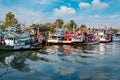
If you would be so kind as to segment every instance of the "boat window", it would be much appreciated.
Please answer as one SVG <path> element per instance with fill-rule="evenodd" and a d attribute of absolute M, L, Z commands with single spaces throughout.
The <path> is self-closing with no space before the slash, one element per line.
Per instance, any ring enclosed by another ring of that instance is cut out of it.
<path fill-rule="evenodd" d="M 62 37 L 57 37 L 60 38 Z"/>
<path fill-rule="evenodd" d="M 59 40 L 64 40 L 64 37 L 58 37 Z"/>
<path fill-rule="evenodd" d="M 52 36 L 52 39 L 56 39 L 57 37 L 56 36 Z"/>
<path fill-rule="evenodd" d="M 13 38 L 8 38 L 8 40 L 13 40 Z"/>
<path fill-rule="evenodd" d="M 67 41 L 71 41 L 71 39 L 67 39 Z"/>

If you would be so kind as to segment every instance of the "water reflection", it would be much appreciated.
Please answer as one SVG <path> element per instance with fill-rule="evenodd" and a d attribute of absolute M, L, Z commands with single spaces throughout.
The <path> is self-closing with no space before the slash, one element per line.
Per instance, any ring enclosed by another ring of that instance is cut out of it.
<path fill-rule="evenodd" d="M 100 54 L 104 54 L 105 52 L 105 44 L 100 44 L 99 46 Z"/>
<path fill-rule="evenodd" d="M 8 65 L 9 65 L 14 68 L 18 69 L 29 66 L 26 64 L 25 63 L 26 59 L 28 59 L 32 61 L 40 61 L 40 60 L 48 62 L 56 62 L 56 61 L 49 58 L 48 55 L 54 55 L 55 58 L 55 55 L 60 57 L 58 57 L 58 58 L 63 61 L 67 62 L 71 62 L 84 63 L 79 61 L 75 58 L 81 57 L 82 58 L 91 58 L 93 57 L 89 54 L 94 54 L 94 52 L 91 52 L 96 50 L 93 48 L 97 48 L 94 46 L 83 46 L 79 47 L 81 46 L 78 47 L 69 45 L 52 45 L 54 46 L 46 47 L 45 49 L 38 51 L 40 52 L 34 51 L 22 51 L 12 52 L 7 55 L 4 54 L 3 56 L 3 53 L 1 58 L 0 56 L 0 62 L 5 65 L 5 64 Z M 100 44 L 100 52 L 103 52 L 103 54 L 105 50 L 104 48 L 104 44 Z M 44 55 L 41 55 L 42 54 Z M 46 56 L 48 57 L 45 57 Z"/>
<path fill-rule="evenodd" d="M 38 51 L 40 52 L 34 51 L 21 51 L 11 52 L 7 54 L 2 54 L 1 53 L 2 57 L 0 57 L 0 62 L 4 65 L 6 65 L 10 67 L 18 70 L 23 72 L 27 72 L 31 71 L 31 69 L 29 65 L 30 64 L 26 62 L 27 60 L 34 61 L 42 61 L 54 63 L 58 63 L 56 62 L 60 60 L 68 63 L 75 63 L 87 65 L 89 63 L 83 62 L 85 61 L 80 61 L 79 57 L 80 59 L 80 57 L 85 58 L 89 58 L 90 56 L 86 54 L 85 56 L 84 51 L 84 47 L 77 47 L 69 45 L 56 45 L 54 46 L 48 47 L 43 50 Z M 51 59 L 50 56 L 50 55 L 53 55 Z M 55 57 L 58 56 L 58 58 Z"/>
<path fill-rule="evenodd" d="M 58 65 L 59 66 L 55 66 L 55 68 L 56 72 L 60 72 L 61 75 L 65 76 L 66 75 L 73 74 L 75 72 L 75 68 L 62 66 Z"/>
<path fill-rule="evenodd" d="M 28 58 L 31 62 L 32 61 L 45 60 L 43 61 L 47 60 L 38 56 L 39 53 L 35 51 L 18 51 L 16 52 L 11 52 L 11 53 L 7 55 L 8 54 L 2 54 L 1 53 L 2 57 L 0 57 L 0 63 L 1 61 L 2 65 L 6 65 L 10 67 L 18 70 L 21 71 L 29 72 L 31 70 L 27 62 L 26 64 L 25 62 Z"/>
<path fill-rule="evenodd" d="M 64 53 L 69 56 L 71 55 L 72 49 L 71 51 L 72 47 L 68 45 L 63 45 Z"/>
<path fill-rule="evenodd" d="M 23 51 L 25 52 L 21 51 L 16 51 L 18 52 L 12 52 L 10 56 L 6 56 L 5 59 L 4 59 L 6 64 L 10 66 L 9 67 L 19 70 L 19 71 L 28 72 L 32 69 L 29 68 L 29 64 L 28 66 L 25 62 L 28 57 L 30 60 L 29 56 L 31 56 L 32 52 L 31 53 L 28 51 Z"/>
<path fill-rule="evenodd" d="M 88 54 L 84 53 L 85 46 L 79 46 L 79 47 L 68 45 L 54 45 L 56 46 L 52 46 L 51 49 L 50 47 L 48 51 L 52 53 L 50 54 L 49 52 L 49 55 L 53 55 L 60 56 L 58 58 L 62 61 L 69 63 L 75 63 L 85 65 L 86 65 L 90 64 L 84 61 L 79 60 L 82 58 L 91 58 L 93 57 Z M 54 47 L 54 51 L 53 49 Z"/>
<path fill-rule="evenodd" d="M 110 44 L 112 43 L 108 44 L 90 45 L 81 46 L 63 45 L 57 45 L 47 46 L 43 49 L 38 51 L 21 51 L 5 53 L 0 53 L 0 78 L 5 78 L 2 80 L 17 80 L 17 78 L 20 78 L 20 80 L 33 80 L 31 79 L 38 80 L 43 80 L 48 79 L 53 80 L 110 80 L 109 76 L 113 76 L 114 74 L 114 77 L 120 73 L 120 67 L 119 69 L 120 64 L 119 59 L 120 54 L 119 53 L 120 49 L 120 44 Z M 116 54 L 114 55 L 110 55 L 112 54 L 111 51 L 117 51 L 115 52 Z M 116 47 L 112 48 L 114 47 L 110 47 L 114 45 Z M 24 77 L 25 79 L 21 78 Z M 17 76 L 17 77 L 14 76 L 18 75 Z M 115 80 L 115 78 L 112 79 Z"/>
<path fill-rule="evenodd" d="M 56 45 L 49 47 L 46 51 L 50 53 L 48 54 L 50 54 L 53 55 L 51 54 L 61 56 L 66 56 L 77 55 L 83 52 L 83 47 L 79 47 L 68 45 Z"/>

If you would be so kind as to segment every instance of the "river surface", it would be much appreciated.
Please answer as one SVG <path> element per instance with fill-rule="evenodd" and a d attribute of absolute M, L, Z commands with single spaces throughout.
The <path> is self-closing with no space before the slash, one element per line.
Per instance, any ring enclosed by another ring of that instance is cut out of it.
<path fill-rule="evenodd" d="M 120 42 L 114 42 L 105 44 L 89 45 L 85 46 L 81 45 L 73 45 L 75 46 L 67 45 L 55 45 L 47 46 L 42 49 L 38 51 L 26 51 L 6 52 L 0 52 L 0 80 L 120 80 Z"/>

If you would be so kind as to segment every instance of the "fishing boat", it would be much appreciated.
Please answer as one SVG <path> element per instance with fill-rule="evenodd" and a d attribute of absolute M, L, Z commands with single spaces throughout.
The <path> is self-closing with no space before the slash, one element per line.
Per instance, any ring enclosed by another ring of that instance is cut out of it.
<path fill-rule="evenodd" d="M 98 39 L 95 35 L 91 34 L 89 34 L 85 35 L 85 36 L 83 44 L 85 44 L 88 45 L 86 44 L 90 45 L 99 44 L 100 43 Z"/>
<path fill-rule="evenodd" d="M 68 35 L 66 35 L 66 32 L 64 29 L 60 28 L 58 29 L 56 29 L 52 32 L 54 33 L 49 33 L 49 37 L 47 41 L 48 44 L 71 44 L 72 42 Z M 66 36 L 66 39 L 65 37 Z"/>
<path fill-rule="evenodd" d="M 75 33 L 66 33 L 65 36 L 65 40 L 69 41 L 67 40 L 71 41 L 72 44 L 77 43 L 83 43 L 84 37 L 84 36 L 79 35 Z"/>
<path fill-rule="evenodd" d="M 103 32 L 99 32 L 99 35 L 98 33 L 100 43 L 106 43 L 110 42 L 112 38 L 111 35 Z"/>
<path fill-rule="evenodd" d="M 75 33 L 70 33 L 66 31 L 63 29 L 56 29 L 53 33 L 49 33 L 49 37 L 47 41 L 48 44 L 69 44 L 78 43 L 82 43 L 84 38 L 84 37 Z"/>
<path fill-rule="evenodd" d="M 114 34 L 112 38 L 114 38 L 112 40 L 116 42 L 119 41 L 120 41 L 120 32 L 119 32 L 115 34 Z"/>
<path fill-rule="evenodd" d="M 9 51 L 24 50 L 31 50 L 40 49 L 41 48 L 41 44 L 40 46 L 41 43 L 35 43 L 37 44 L 33 43 L 35 44 L 31 43 L 31 38 L 29 32 L 29 31 L 18 30 L 14 27 L 9 27 L 3 31 L 2 32 L 0 42 L 1 40 L 0 47 L 0 51 Z"/>

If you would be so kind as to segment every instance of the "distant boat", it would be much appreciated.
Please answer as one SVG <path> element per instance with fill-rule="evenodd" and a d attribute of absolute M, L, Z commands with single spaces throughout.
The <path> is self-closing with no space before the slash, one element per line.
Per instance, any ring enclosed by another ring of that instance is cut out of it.
<path fill-rule="evenodd" d="M 120 33 L 115 33 L 117 34 L 113 35 L 113 39 L 111 40 L 116 41 L 120 41 Z"/>

